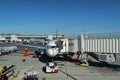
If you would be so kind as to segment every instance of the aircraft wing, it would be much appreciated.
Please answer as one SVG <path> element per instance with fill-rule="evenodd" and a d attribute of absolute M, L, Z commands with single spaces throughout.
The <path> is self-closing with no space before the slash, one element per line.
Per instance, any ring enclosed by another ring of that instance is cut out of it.
<path fill-rule="evenodd" d="M 23 44 L 15 44 L 19 46 L 24 46 L 34 48 L 41 49 L 45 49 L 45 47 L 36 46 Z"/>

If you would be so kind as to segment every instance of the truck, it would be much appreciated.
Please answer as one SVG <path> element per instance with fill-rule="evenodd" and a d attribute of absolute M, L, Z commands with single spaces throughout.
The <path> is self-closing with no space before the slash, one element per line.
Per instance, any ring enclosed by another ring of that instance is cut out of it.
<path fill-rule="evenodd" d="M 11 52 L 16 52 L 17 50 L 17 46 L 8 46 L 4 47 L 1 47 L 1 54 L 5 55 L 6 54 L 7 54 Z"/>
<path fill-rule="evenodd" d="M 34 71 L 30 71 L 26 72 L 24 77 L 23 80 L 38 80 L 39 79 L 38 72 Z"/>

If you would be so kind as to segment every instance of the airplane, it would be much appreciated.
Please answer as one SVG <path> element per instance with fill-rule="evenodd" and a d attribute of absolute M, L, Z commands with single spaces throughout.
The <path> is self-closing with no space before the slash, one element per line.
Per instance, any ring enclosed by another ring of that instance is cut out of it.
<path fill-rule="evenodd" d="M 28 45 L 24 44 L 18 44 L 16 45 L 22 46 L 34 48 L 38 48 L 37 49 L 36 53 L 40 53 L 40 55 L 42 55 L 46 53 L 49 57 L 54 57 L 58 55 L 67 54 L 68 52 L 68 39 L 56 39 L 54 40 L 47 41 L 49 42 L 44 46 L 46 47 L 34 46 L 30 45 L 26 44 Z"/>
<path fill-rule="evenodd" d="M 76 54 L 78 52 L 74 53 L 69 52 L 68 47 L 69 47 L 68 43 L 69 45 L 68 41 L 69 40 L 65 38 L 63 39 L 57 39 L 49 40 L 47 44 L 46 42 L 46 45 L 44 47 L 36 46 L 29 45 L 27 44 L 28 45 L 24 44 L 18 44 L 16 45 L 22 46 L 34 48 L 38 49 L 35 51 L 34 52 L 37 57 L 44 57 L 42 56 L 47 55 L 47 57 L 51 58 L 52 61 L 54 61 L 54 58 L 57 57 L 61 57 L 65 58 L 72 55 Z M 78 57 L 74 60 L 78 60 L 79 56 L 76 56 Z"/>
<path fill-rule="evenodd" d="M 19 45 L 33 48 L 37 48 L 36 52 L 35 50 L 34 52 L 36 56 L 40 59 L 42 58 L 40 57 L 46 57 L 43 59 L 50 58 L 48 61 L 54 61 L 54 58 L 57 57 L 57 58 L 60 57 L 65 58 L 72 55 L 72 56 L 77 53 L 79 52 L 77 51 L 73 52 L 69 52 L 68 48 L 69 50 L 69 45 L 67 44 L 69 44 L 68 40 L 64 34 L 63 33 L 61 38 L 58 37 L 58 30 L 56 30 L 56 35 L 55 33 L 56 37 L 56 38 L 52 40 L 51 37 L 49 41 L 49 39 L 47 40 L 46 41 L 45 46 L 44 47 L 36 46 L 29 45 L 27 44 L 28 45 L 24 44 L 17 44 Z M 80 55 L 81 54 L 77 54 L 77 57 L 73 60 L 77 61 L 76 60 L 78 61 L 78 59 Z"/>

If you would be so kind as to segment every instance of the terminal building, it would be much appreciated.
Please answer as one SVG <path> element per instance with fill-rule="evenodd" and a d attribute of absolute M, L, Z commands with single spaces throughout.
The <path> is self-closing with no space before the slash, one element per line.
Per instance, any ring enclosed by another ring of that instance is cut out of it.
<path fill-rule="evenodd" d="M 42 42 L 46 40 L 51 40 L 57 37 L 57 38 L 61 38 L 61 35 L 56 35 L 58 36 L 54 35 L 31 35 L 17 34 L 0 34 L 0 41 L 7 42 L 26 42 L 39 41 L 37 42 L 41 41 Z"/>

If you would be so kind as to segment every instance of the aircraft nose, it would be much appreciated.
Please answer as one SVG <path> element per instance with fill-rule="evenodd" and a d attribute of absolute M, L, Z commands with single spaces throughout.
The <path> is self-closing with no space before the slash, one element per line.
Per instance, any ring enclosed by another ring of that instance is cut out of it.
<path fill-rule="evenodd" d="M 47 55 L 51 57 L 53 57 L 57 55 L 58 54 L 58 50 L 55 48 L 50 48 L 48 49 L 47 50 Z"/>

